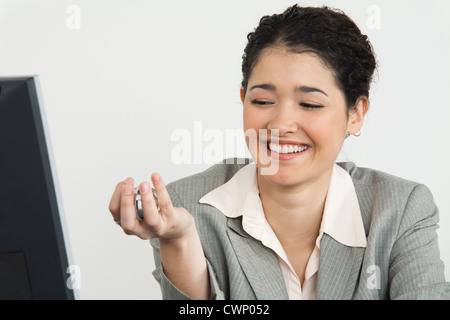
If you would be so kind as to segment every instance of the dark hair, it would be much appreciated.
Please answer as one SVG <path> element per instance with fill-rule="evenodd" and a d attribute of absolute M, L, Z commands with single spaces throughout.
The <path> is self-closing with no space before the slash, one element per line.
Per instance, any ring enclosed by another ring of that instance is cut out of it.
<path fill-rule="evenodd" d="M 376 61 L 373 48 L 367 36 L 363 35 L 355 23 L 341 10 L 324 7 L 301 7 L 295 5 L 290 7 L 282 13 L 262 17 L 254 32 L 249 33 L 247 37 L 248 43 L 244 51 L 242 66 L 243 77 L 242 86 L 245 94 L 251 73 L 259 58 L 263 49 L 273 47 L 283 47 L 292 52 L 313 52 L 333 71 L 336 82 L 345 95 L 347 108 L 352 108 L 361 96 L 369 97 L 369 92 L 373 74 L 376 67 Z"/>

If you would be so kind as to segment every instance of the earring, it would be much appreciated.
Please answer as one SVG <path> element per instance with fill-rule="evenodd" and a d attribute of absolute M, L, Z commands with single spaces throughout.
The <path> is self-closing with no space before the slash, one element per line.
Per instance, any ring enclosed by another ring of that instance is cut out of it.
<path fill-rule="evenodd" d="M 345 138 L 346 139 L 351 135 L 348 133 L 346 133 Z"/>
<path fill-rule="evenodd" d="M 361 135 L 361 131 L 357 131 L 359 132 L 353 134 L 355 137 L 359 137 Z"/>

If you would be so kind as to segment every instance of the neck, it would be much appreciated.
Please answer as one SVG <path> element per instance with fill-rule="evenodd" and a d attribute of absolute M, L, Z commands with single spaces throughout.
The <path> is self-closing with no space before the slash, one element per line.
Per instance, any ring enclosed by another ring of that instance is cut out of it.
<path fill-rule="evenodd" d="M 318 179 L 300 184 L 285 186 L 273 183 L 268 179 L 258 173 L 258 183 L 261 200 L 266 218 L 279 239 L 282 243 L 287 241 L 292 243 L 310 245 L 314 243 L 319 233 L 324 207 L 332 172 L 332 168 Z"/>

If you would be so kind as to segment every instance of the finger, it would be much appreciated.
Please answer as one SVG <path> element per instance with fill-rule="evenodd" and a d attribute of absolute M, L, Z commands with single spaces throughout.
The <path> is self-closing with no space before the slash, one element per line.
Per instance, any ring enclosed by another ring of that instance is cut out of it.
<path fill-rule="evenodd" d="M 161 177 L 158 173 L 154 173 L 151 177 L 157 196 L 158 200 L 158 202 L 161 214 L 169 214 L 173 212 L 173 205 L 169 194 L 163 181 Z"/>
<path fill-rule="evenodd" d="M 109 204 L 109 210 L 111 213 L 115 221 L 120 221 L 120 208 L 121 198 L 122 192 L 124 185 L 131 184 L 132 186 L 133 182 L 134 182 L 132 178 L 127 178 L 127 179 L 123 181 L 118 183 L 114 191 Z"/>
<path fill-rule="evenodd" d="M 120 214 L 120 220 L 122 229 L 124 230 L 126 234 L 138 234 L 141 230 L 138 218 L 136 213 L 135 200 L 134 188 L 132 184 L 127 184 L 123 187 L 121 195 Z"/>
<path fill-rule="evenodd" d="M 153 231 L 157 233 L 160 228 L 161 222 L 161 217 L 158 210 L 157 201 L 152 192 L 150 184 L 146 182 L 142 182 L 139 187 L 139 190 L 141 197 L 143 213 L 145 223 L 151 227 Z"/>
<path fill-rule="evenodd" d="M 152 188 L 152 193 L 155 200 L 156 206 L 159 212 L 159 209 L 160 211 L 158 198 L 156 192 L 154 188 Z"/>

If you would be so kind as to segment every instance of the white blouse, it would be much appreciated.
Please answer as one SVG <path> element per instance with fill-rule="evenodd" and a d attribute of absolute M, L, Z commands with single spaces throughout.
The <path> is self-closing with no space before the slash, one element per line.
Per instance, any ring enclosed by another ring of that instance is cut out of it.
<path fill-rule="evenodd" d="M 222 212 L 225 216 L 233 218 L 243 216 L 242 221 L 244 230 L 250 235 L 272 250 L 277 254 L 283 276 L 288 293 L 289 299 L 312 300 L 316 297 L 317 276 L 319 267 L 320 244 L 324 232 L 344 245 L 355 247 L 366 247 L 367 243 L 358 201 L 352 179 L 346 171 L 336 164 L 334 166 L 324 209 L 319 235 L 316 240 L 316 244 L 307 264 L 304 284 L 301 283 L 292 266 L 280 242 L 265 217 L 259 194 L 256 165 L 251 163 L 238 171 L 228 182 L 213 190 L 201 198 L 200 202 L 212 205 Z"/>

